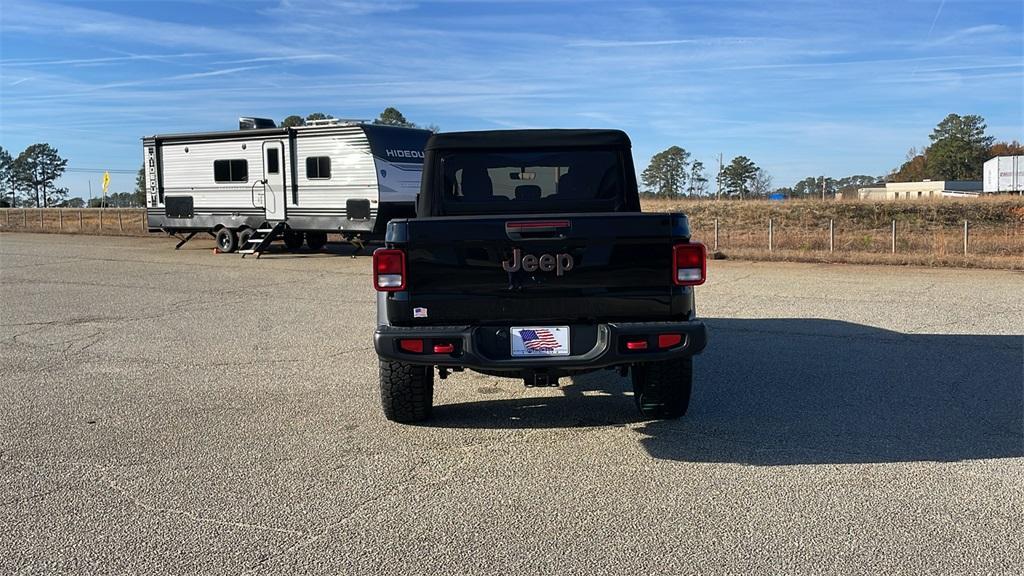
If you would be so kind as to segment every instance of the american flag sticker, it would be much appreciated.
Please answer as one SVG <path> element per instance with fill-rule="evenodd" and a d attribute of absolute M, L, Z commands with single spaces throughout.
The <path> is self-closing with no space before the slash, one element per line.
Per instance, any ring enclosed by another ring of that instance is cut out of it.
<path fill-rule="evenodd" d="M 428 318 L 428 309 L 424 307 L 417 307 L 413 309 L 413 314 L 414 318 Z"/>
<path fill-rule="evenodd" d="M 559 327 L 511 327 L 512 356 L 552 356 L 569 355 L 569 329 L 566 325 Z"/>

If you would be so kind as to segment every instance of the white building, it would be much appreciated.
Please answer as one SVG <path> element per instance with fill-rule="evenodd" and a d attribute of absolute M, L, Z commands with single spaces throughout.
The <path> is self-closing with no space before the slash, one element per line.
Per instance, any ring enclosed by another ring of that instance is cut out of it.
<path fill-rule="evenodd" d="M 983 166 L 983 189 L 985 193 L 1021 193 L 1024 189 L 1024 156 L 999 156 L 986 161 Z"/>
<path fill-rule="evenodd" d="M 911 200 L 945 198 L 978 197 L 983 190 L 982 181 L 934 181 L 926 180 L 917 182 L 891 182 L 879 187 L 858 188 L 858 197 L 863 200 Z"/>

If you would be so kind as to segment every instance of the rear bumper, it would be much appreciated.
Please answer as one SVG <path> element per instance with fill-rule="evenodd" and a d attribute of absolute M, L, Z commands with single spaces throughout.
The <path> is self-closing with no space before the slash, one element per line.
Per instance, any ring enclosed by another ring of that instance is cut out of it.
<path fill-rule="evenodd" d="M 417 364 L 467 368 L 484 371 L 514 372 L 544 370 L 585 370 L 691 356 L 700 353 L 706 345 L 706 326 L 700 321 L 664 322 L 610 323 L 586 327 L 569 325 L 571 330 L 589 328 L 595 336 L 581 345 L 576 339 L 572 343 L 569 356 L 516 358 L 510 357 L 510 347 L 503 349 L 500 344 L 503 331 L 507 338 L 508 326 L 433 326 L 411 327 L 381 326 L 374 333 L 374 343 L 377 354 L 382 359 Z M 679 344 L 662 350 L 656 346 L 660 334 L 679 334 L 684 336 Z M 424 341 L 423 353 L 413 353 L 402 350 L 398 342 L 404 339 L 420 339 Z M 637 338 L 646 336 L 650 345 L 647 350 L 626 350 L 625 337 Z M 454 350 L 450 353 L 433 353 L 433 344 L 453 344 Z"/>

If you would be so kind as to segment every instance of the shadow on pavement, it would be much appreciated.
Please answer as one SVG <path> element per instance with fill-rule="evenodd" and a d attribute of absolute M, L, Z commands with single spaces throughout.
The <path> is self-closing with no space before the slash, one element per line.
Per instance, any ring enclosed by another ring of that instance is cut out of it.
<path fill-rule="evenodd" d="M 947 461 L 1024 456 L 1024 336 L 1004 336 L 904 334 L 846 322 L 814 319 L 708 319 L 709 341 L 706 351 L 696 359 L 694 393 L 688 415 L 677 421 L 647 421 L 637 428 L 643 447 L 655 458 L 695 462 L 726 462 L 759 465 L 925 461 Z M 641 421 L 631 401 L 629 382 L 608 371 L 576 378 L 562 389 L 563 395 L 477 402 L 435 407 L 434 426 L 478 428 L 546 428 L 623 425 Z"/>

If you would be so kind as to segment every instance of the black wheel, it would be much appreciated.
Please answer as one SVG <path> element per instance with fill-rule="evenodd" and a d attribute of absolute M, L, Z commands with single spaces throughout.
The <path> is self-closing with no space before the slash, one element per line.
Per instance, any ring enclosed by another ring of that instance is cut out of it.
<path fill-rule="evenodd" d="M 304 239 L 304 234 L 290 229 L 287 229 L 283 235 L 283 241 L 288 250 L 293 251 L 298 251 L 302 246 Z"/>
<path fill-rule="evenodd" d="M 649 418 L 672 419 L 682 417 L 687 411 L 692 389 L 692 358 L 684 358 L 634 365 L 631 370 L 635 402 L 642 415 Z"/>
<path fill-rule="evenodd" d="M 248 242 L 255 230 L 248 228 L 241 230 L 238 234 L 238 245 L 239 249 L 253 248 L 253 243 Z"/>
<path fill-rule="evenodd" d="M 237 237 L 234 231 L 228 228 L 222 228 L 217 231 L 215 238 L 218 250 L 225 253 L 230 253 L 235 251 L 238 245 L 237 242 Z"/>
<path fill-rule="evenodd" d="M 310 250 L 317 251 L 321 250 L 327 242 L 327 234 L 323 232 L 306 232 L 306 243 Z"/>
<path fill-rule="evenodd" d="M 406 423 L 422 421 L 430 417 L 432 406 L 434 372 L 432 366 L 424 366 L 381 360 L 379 364 L 380 368 L 380 390 L 383 409 L 386 418 L 392 421 Z"/>

